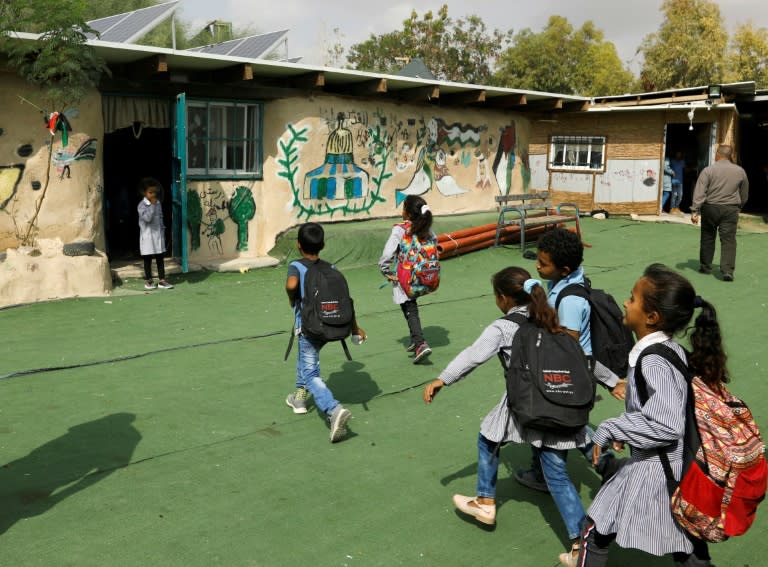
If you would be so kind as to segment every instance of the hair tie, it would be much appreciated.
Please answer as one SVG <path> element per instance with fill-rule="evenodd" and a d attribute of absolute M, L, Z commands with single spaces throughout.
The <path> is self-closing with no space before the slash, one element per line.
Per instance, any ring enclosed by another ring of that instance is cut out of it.
<path fill-rule="evenodd" d="M 531 278 L 525 281 L 523 285 L 523 288 L 526 293 L 530 294 L 532 290 L 535 286 L 540 286 L 542 285 L 541 281 Z"/>
<path fill-rule="evenodd" d="M 693 309 L 700 308 L 703 306 L 703 301 L 702 297 L 698 295 L 694 297 L 692 305 Z"/>
<path fill-rule="evenodd" d="M 428 211 L 430 211 L 430 210 L 427 204 L 424 205 L 423 204 L 420 210 L 420 214 L 423 215 Z"/>

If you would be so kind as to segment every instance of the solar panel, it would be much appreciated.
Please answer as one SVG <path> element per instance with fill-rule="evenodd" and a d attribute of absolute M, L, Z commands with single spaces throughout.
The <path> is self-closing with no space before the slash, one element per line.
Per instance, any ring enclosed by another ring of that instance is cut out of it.
<path fill-rule="evenodd" d="M 289 30 L 284 30 L 251 36 L 247 37 L 199 47 L 191 48 L 187 50 L 202 53 L 220 55 L 224 55 L 255 59 L 261 58 L 269 53 L 285 36 Z"/>
<path fill-rule="evenodd" d="M 170 16 L 177 7 L 179 0 L 169 2 L 121 14 L 105 17 L 87 22 L 93 29 L 99 32 L 99 36 L 88 34 L 89 39 L 99 39 L 105 41 L 124 43 L 133 43 L 145 35 L 165 19 Z"/>

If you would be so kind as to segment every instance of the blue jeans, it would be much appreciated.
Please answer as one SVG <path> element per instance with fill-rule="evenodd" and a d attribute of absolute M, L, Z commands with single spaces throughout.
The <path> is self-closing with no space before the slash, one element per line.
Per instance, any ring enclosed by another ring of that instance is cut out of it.
<path fill-rule="evenodd" d="M 479 433 L 478 438 L 478 457 L 477 488 L 476 492 L 477 496 L 489 498 L 495 498 L 499 463 L 500 444 L 489 440 Z"/>
<path fill-rule="evenodd" d="M 661 209 L 663 210 L 668 200 L 670 195 L 670 191 L 664 191 L 662 192 Z"/>
<path fill-rule="evenodd" d="M 567 450 L 558 450 L 545 447 L 532 447 L 535 457 L 533 461 L 534 470 L 540 470 L 563 520 L 570 539 L 576 539 L 580 536 L 585 516 L 585 512 L 578 493 L 568 475 L 567 468 Z"/>
<path fill-rule="evenodd" d="M 297 372 L 296 387 L 307 389 L 311 394 L 318 409 L 329 415 L 339 403 L 334 397 L 332 393 L 320 376 L 319 352 L 325 343 L 321 341 L 314 341 L 299 334 L 298 341 Z"/>
<path fill-rule="evenodd" d="M 672 183 L 671 200 L 670 208 L 679 208 L 682 199 L 683 193 L 683 187 L 682 183 L 673 181 Z"/>

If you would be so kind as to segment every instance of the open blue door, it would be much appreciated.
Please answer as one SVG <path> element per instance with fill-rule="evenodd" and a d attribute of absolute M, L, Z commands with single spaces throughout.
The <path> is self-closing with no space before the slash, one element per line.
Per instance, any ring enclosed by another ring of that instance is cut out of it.
<path fill-rule="evenodd" d="M 182 273 L 187 273 L 189 269 L 188 256 L 187 192 L 187 148 L 186 131 L 187 117 L 185 92 L 176 96 L 175 111 L 175 134 L 173 138 L 173 144 L 174 166 L 172 187 L 173 207 L 172 223 L 173 239 L 173 255 L 181 260 Z"/>

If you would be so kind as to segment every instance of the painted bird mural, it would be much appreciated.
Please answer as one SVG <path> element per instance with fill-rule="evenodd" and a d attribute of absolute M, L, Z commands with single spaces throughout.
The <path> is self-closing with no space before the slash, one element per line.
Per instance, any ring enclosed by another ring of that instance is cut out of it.
<path fill-rule="evenodd" d="M 75 152 L 71 152 L 63 148 L 56 151 L 52 158 L 52 162 L 56 168 L 60 171 L 60 175 L 59 179 L 63 179 L 66 173 L 67 178 L 71 178 L 70 164 L 76 161 L 85 160 L 94 160 L 96 155 L 96 138 L 89 138 L 82 143 Z"/>

